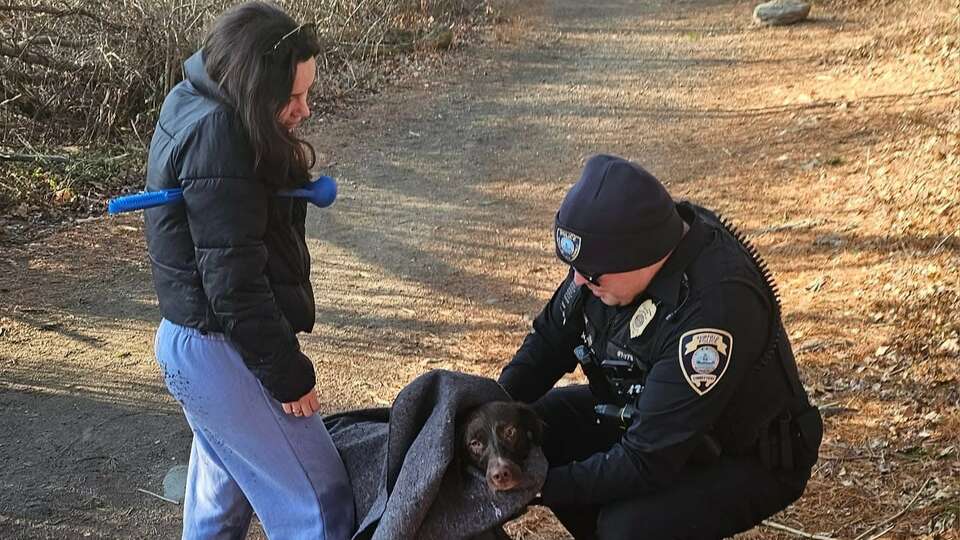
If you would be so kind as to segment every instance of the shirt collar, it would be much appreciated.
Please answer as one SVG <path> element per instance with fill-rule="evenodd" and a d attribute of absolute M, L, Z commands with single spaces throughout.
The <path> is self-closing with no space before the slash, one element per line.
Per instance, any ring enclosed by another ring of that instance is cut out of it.
<path fill-rule="evenodd" d="M 680 291 L 684 273 L 686 269 L 710 240 L 710 234 L 702 219 L 696 213 L 692 205 L 687 202 L 677 203 L 677 211 L 689 228 L 662 268 L 656 274 L 646 289 L 644 294 L 672 305 L 676 305 L 679 300 Z"/>

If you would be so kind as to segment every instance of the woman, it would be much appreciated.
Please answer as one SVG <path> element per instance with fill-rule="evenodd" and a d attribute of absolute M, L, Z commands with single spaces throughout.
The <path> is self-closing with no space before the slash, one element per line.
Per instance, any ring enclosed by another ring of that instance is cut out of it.
<path fill-rule="evenodd" d="M 314 81 L 319 44 L 309 27 L 300 25 L 272 4 L 252 2 L 234 7 L 217 18 L 201 49 L 184 63 L 186 78 L 171 91 L 163 105 L 150 148 L 147 176 L 148 190 L 183 187 L 183 203 L 146 210 L 146 228 L 155 286 L 163 319 L 156 335 L 156 352 L 169 391 L 181 404 L 194 436 L 190 459 L 184 513 L 183 538 L 244 538 L 254 510 L 270 538 L 318 538 L 332 540 L 349 538 L 354 525 L 353 498 L 345 468 L 321 420 L 312 363 L 299 349 L 296 332 L 312 330 L 315 313 L 304 227 L 306 201 L 272 195 L 279 189 L 304 185 L 314 161 L 313 148 L 296 136 L 296 128 L 309 114 L 307 97 Z"/>

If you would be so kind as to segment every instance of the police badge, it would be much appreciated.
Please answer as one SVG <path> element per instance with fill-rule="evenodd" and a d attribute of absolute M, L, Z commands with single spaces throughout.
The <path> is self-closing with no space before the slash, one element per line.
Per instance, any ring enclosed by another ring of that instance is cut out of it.
<path fill-rule="evenodd" d="M 581 243 L 581 237 L 573 233 L 557 227 L 556 240 L 558 251 L 564 260 L 571 263 L 576 259 L 579 254 Z"/>
<path fill-rule="evenodd" d="M 653 319 L 657 310 L 656 304 L 652 300 L 647 299 L 637 309 L 630 321 L 630 338 L 633 339 L 641 335 L 647 326 Z"/>
<path fill-rule="evenodd" d="M 679 340 L 679 361 L 681 369 L 686 380 L 698 395 L 703 395 L 713 388 L 724 374 L 729 364 L 732 353 L 733 342 L 731 334 L 723 330 L 708 328 L 701 328 L 684 333 Z"/>

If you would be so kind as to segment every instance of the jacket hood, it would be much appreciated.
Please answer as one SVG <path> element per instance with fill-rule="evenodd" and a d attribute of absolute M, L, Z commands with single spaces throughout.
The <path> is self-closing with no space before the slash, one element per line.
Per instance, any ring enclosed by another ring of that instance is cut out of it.
<path fill-rule="evenodd" d="M 229 99 L 219 86 L 209 76 L 205 68 L 202 48 L 196 52 L 184 62 L 183 68 L 186 80 L 201 93 L 216 100 L 226 104 L 230 103 Z"/>

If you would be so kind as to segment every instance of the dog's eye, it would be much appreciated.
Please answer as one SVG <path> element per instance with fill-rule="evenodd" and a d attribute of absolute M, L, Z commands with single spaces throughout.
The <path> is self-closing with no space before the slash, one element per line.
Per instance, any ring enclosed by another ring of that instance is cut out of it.
<path fill-rule="evenodd" d="M 484 447 L 484 443 L 478 439 L 472 439 L 469 443 L 469 447 L 471 451 L 478 454 L 482 452 Z"/>
<path fill-rule="evenodd" d="M 511 425 L 505 427 L 503 433 L 504 438 L 512 441 L 512 440 L 516 439 L 517 435 L 517 428 Z"/>

